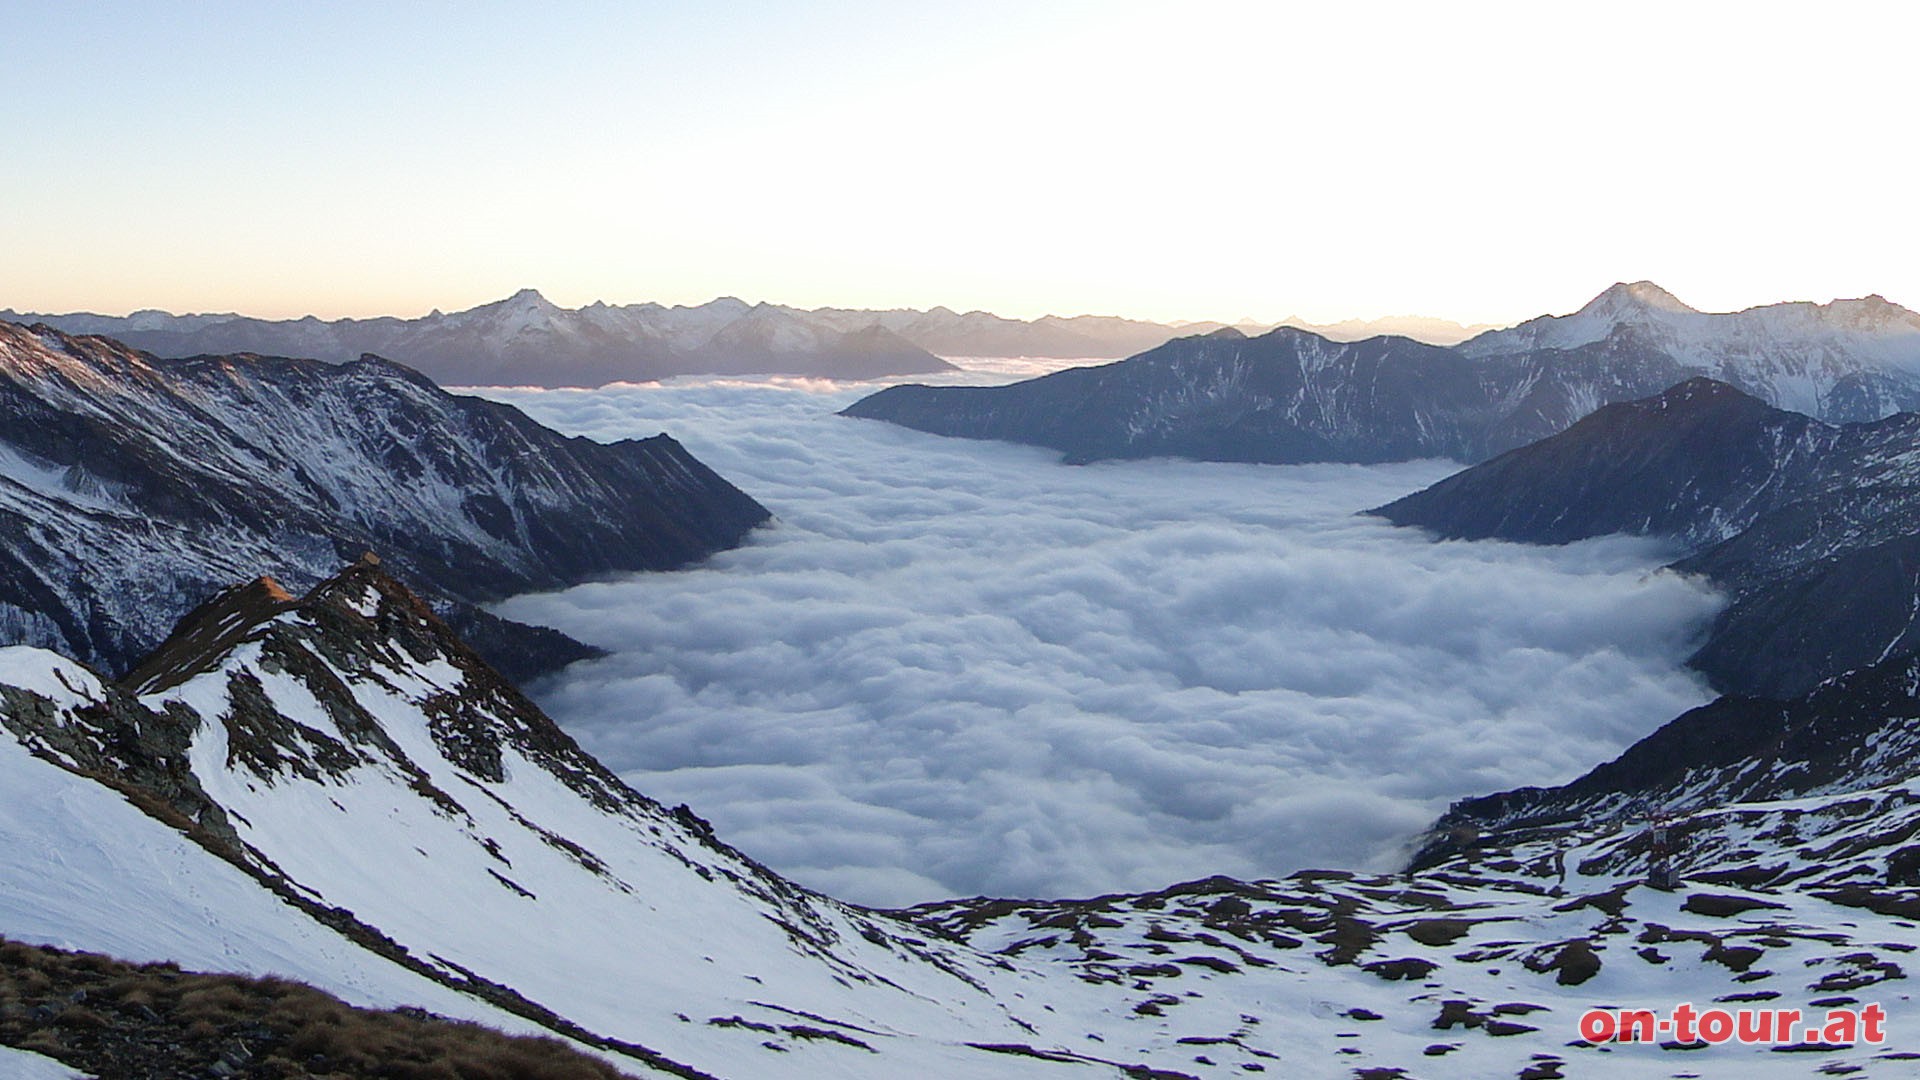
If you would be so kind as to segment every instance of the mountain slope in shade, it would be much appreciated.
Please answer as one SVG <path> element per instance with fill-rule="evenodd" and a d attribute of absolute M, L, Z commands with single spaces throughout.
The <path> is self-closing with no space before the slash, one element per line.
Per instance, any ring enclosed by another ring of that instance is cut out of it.
<path fill-rule="evenodd" d="M 1724 384 L 1698 377 L 1650 399 L 1605 407 L 1558 435 L 1484 463 L 1372 512 L 1400 524 L 1422 526 L 1444 537 L 1560 543 L 1616 532 L 1673 538 L 1688 554 L 1674 568 L 1706 576 L 1731 596 L 1692 662 L 1725 692 L 1793 696 L 1827 678 L 1920 648 L 1920 574 L 1913 570 L 1920 555 L 1920 415 L 1901 414 L 1870 423 L 1830 425 L 1764 404 Z"/>
<path fill-rule="evenodd" d="M 1575 315 L 1537 319 L 1508 331 L 1490 331 L 1448 351 L 1394 337 L 1344 344 L 1288 328 L 1248 339 L 1221 333 L 1183 338 L 1089 376 L 1067 372 L 993 389 L 896 385 L 855 403 L 845 415 L 885 420 L 936 434 L 1000 439 L 1061 449 L 1072 461 L 1166 455 L 1211 460 L 1276 462 L 1379 461 L 1436 455 L 1476 462 L 1558 432 L 1602 405 L 1645 397 L 1696 375 L 1711 375 L 1771 404 L 1838 422 L 1874 419 L 1920 406 L 1920 316 L 1877 297 L 1824 305 L 1786 304 L 1725 315 L 1698 313 L 1649 283 L 1613 286 Z"/>
<path fill-rule="evenodd" d="M 373 357 L 342 365 L 246 356 L 163 361 L 111 341 L 0 324 L 0 641 L 50 646 L 118 670 L 158 643 L 175 620 L 215 586 L 271 568 L 298 589 L 366 549 L 378 550 L 442 602 L 472 603 L 618 571 L 676 567 L 738 543 L 768 513 L 665 436 L 608 445 L 559 436 L 505 405 L 447 394 L 414 371 Z M 471 613 L 462 616 L 516 651 L 529 643 L 508 624 Z M 530 647 L 566 654 L 566 647 L 544 635 Z"/>
<path fill-rule="evenodd" d="M 1179 340 L 1120 363 L 1064 371 L 1004 387 L 891 386 L 844 409 L 845 416 L 881 419 L 937 434 L 1022 442 L 1060 450 L 1069 462 L 1161 456 L 1252 462 L 1383 461 L 1423 456 L 1467 454 L 1488 407 L 1467 362 L 1449 350 L 1395 337 L 1341 345 L 1302 331 L 1285 328 L 1251 339 L 1230 328 Z"/>
<path fill-rule="evenodd" d="M 1900 837 L 1847 808 L 1867 800 L 1911 816 L 1920 800 L 1886 789 L 1827 790 L 1794 804 L 1712 806 L 1686 821 L 1694 836 L 1718 830 L 1677 894 L 1644 889 L 1645 845 L 1630 823 L 1590 821 L 1544 834 L 1500 836 L 1411 876 L 1308 872 L 1275 882 L 1208 879 L 1149 893 L 1072 901 L 960 900 L 892 914 L 863 911 L 796 888 L 721 842 L 690 810 L 661 808 L 605 771 L 459 643 L 422 603 L 366 562 L 295 598 L 269 580 L 238 587 L 205 604 L 129 684 L 115 685 L 39 649 L 0 649 L 0 935 L 242 971 L 281 970 L 372 1005 L 410 1003 L 519 1030 L 544 1028 L 598 1050 L 632 1074 L 695 1077 L 1287 1077 L 1552 1075 L 1644 1076 L 1653 1062 L 1699 1068 L 1703 1054 L 1744 1076 L 1798 1076 L 1879 1062 L 1920 1045 L 1898 1024 L 1891 1044 L 1778 1053 L 1727 1045 L 1673 1059 L 1656 1047 L 1595 1048 L 1576 1041 L 1574 1022 L 1593 1003 L 1765 1001 L 1813 1010 L 1838 995 L 1890 1001 L 1920 933 L 1908 918 L 1920 894 L 1889 883 Z M 1777 862 L 1790 872 L 1748 882 L 1750 867 Z"/>

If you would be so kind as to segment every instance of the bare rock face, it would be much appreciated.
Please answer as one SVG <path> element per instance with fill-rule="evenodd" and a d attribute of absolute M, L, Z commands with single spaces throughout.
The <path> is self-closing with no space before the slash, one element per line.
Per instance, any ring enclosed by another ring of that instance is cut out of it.
<path fill-rule="evenodd" d="M 768 512 L 665 436 L 610 444 L 560 436 L 508 406 L 446 393 L 407 367 L 370 357 L 342 365 L 244 355 L 163 361 L 110 340 L 0 324 L 0 641 L 48 646 L 110 669 L 122 669 L 161 640 L 175 619 L 223 584 L 269 571 L 299 591 L 368 549 L 379 552 L 441 609 L 479 622 L 470 605 L 531 589 L 560 587 L 607 573 L 677 567 L 738 543 Z M 523 637 L 493 621 L 483 628 L 506 645 Z M 546 640 L 543 648 L 559 659 L 572 659 L 563 643 Z"/>

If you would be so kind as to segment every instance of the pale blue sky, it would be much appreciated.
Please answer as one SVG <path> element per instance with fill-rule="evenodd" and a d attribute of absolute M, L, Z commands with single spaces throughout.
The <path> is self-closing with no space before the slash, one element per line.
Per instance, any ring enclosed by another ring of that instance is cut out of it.
<path fill-rule="evenodd" d="M 1911 50 L 1920 18 L 1901 4 L 1251 4 L 1199 3 L 378 4 L 0 4 L 7 61 L 0 65 L 0 308 L 238 310 L 265 315 L 412 313 L 469 306 L 533 285 L 558 302 L 703 301 L 721 293 L 802 305 L 983 307 L 1015 315 L 1093 311 L 1178 319 L 1422 313 L 1489 322 L 1569 309 L 1613 280 L 1651 277 L 1703 308 L 1879 292 L 1920 307 Z"/>

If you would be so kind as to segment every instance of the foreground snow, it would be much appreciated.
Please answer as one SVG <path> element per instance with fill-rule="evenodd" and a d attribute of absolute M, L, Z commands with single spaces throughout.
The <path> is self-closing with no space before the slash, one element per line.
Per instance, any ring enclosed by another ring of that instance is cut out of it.
<path fill-rule="evenodd" d="M 953 901 L 891 915 L 850 907 L 789 884 L 722 843 L 689 811 L 668 810 L 625 788 L 467 652 L 406 592 L 364 563 L 296 602 L 266 582 L 224 595 L 162 650 L 138 700 L 50 652 L 0 650 L 0 935 L 206 969 L 289 975 L 367 1005 L 411 1004 L 517 1031 L 562 1030 L 639 1074 L 736 1077 L 1283 1076 L 1640 1076 L 1655 1072 L 1766 1077 L 1851 1069 L 1894 1076 L 1917 1048 L 1903 966 L 1920 945 L 1920 891 L 1876 884 L 1920 820 L 1920 782 L 1699 810 L 1675 827 L 1691 835 L 1690 880 L 1674 893 L 1645 888 L 1645 838 L 1624 818 L 1528 833 L 1410 876 L 1310 873 L 1250 884 L 1217 877 L 1154 893 L 1069 901 Z M 1881 1003 L 1891 1016 L 1888 1044 L 1856 1047 L 1594 1046 L 1579 1042 L 1576 1019 L 1595 1005 L 1668 1011 L 1679 1002 L 1802 1008 Z M 1793 888 L 1751 889 L 1757 867 L 1806 865 Z"/>

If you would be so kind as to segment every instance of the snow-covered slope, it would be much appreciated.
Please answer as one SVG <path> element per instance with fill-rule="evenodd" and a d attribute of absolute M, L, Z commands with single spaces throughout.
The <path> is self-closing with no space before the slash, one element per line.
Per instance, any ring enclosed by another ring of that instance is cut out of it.
<path fill-rule="evenodd" d="M 9 843 L 0 848 L 0 934 L 141 958 L 175 956 L 205 968 L 284 972 L 369 1003 L 410 1002 L 455 1015 L 512 1013 L 593 1045 L 696 1076 L 1007 1076 L 1001 1055 L 965 1045 L 1032 1037 L 998 962 L 894 919 L 842 905 L 789 884 L 722 843 L 686 809 L 669 810 L 627 789 L 456 640 L 423 603 L 364 561 L 296 600 L 268 579 L 227 591 L 197 610 L 123 688 L 40 649 L 0 652 L 0 715 Z M 51 811 L 69 820 L 36 839 L 35 819 Z"/>
<path fill-rule="evenodd" d="M 440 598 L 474 602 L 614 571 L 674 567 L 737 543 L 767 512 L 664 436 L 609 445 L 562 437 L 507 406 L 448 394 L 406 367 L 369 357 L 343 365 L 242 356 L 164 362 L 111 341 L 0 323 L 0 612 L 0 642 L 49 646 L 118 669 L 154 646 L 178 617 L 216 586 L 270 569 L 302 588 L 367 548 L 374 548 Z"/>
<path fill-rule="evenodd" d="M 523 1031 L 538 1025 L 598 1049 L 637 1075 L 748 1077 L 1329 1077 L 1642 1076 L 1655 1067 L 1710 1075 L 1799 1076 L 1856 1065 L 1877 1068 L 1920 1043 L 1895 1020 L 1892 1043 L 1779 1052 L 1728 1045 L 1683 1051 L 1580 1043 L 1574 1022 L 1590 1006 L 1759 1001 L 1818 1012 L 1837 1002 L 1896 1001 L 1920 893 L 1884 882 L 1901 868 L 1900 839 L 1920 802 L 1901 779 L 1864 792 L 1833 784 L 1794 803 L 1696 807 L 1679 892 L 1645 889 L 1645 844 L 1630 814 L 1493 837 L 1411 876 L 1318 872 L 1253 884 L 1213 878 L 1153 893 L 1075 901 L 960 900 L 895 914 L 859 910 L 791 885 L 728 846 L 686 808 L 667 809 L 624 787 L 491 671 L 378 565 L 362 561 L 298 599 L 263 579 L 204 604 L 124 686 L 39 649 L 0 652 L 0 935 L 202 967 L 294 975 L 366 1004 L 410 1003 Z M 1812 873 L 1757 875 L 1775 861 L 1812 868 Z"/>
<path fill-rule="evenodd" d="M 1615 284 L 1572 315 L 1539 317 L 1509 329 L 1486 332 L 1460 346 L 1462 352 L 1477 359 L 1512 356 L 1543 350 L 1572 350 L 1627 333 L 1693 371 L 1737 386 L 1775 406 L 1838 422 L 1876 418 L 1912 406 L 1920 392 L 1920 315 L 1876 295 L 1827 303 L 1781 303 L 1729 313 L 1701 313 L 1649 281 Z"/>
<path fill-rule="evenodd" d="M 71 752 L 58 733 L 130 706 L 125 698 L 85 667 L 42 649 L 0 647 L 0 932 L 12 940 L 99 952 L 138 962 L 174 961 L 191 968 L 289 977 L 320 987 L 358 1005 L 384 1008 L 411 1005 L 517 1032 L 550 1034 L 539 1025 L 425 977 L 365 948 L 353 938 L 292 908 L 254 877 L 182 832 L 189 819 L 154 815 L 159 801 L 141 794 L 166 785 L 137 767 L 123 771 L 113 759 Z M 139 714 L 149 724 L 163 723 L 162 717 Z"/>

